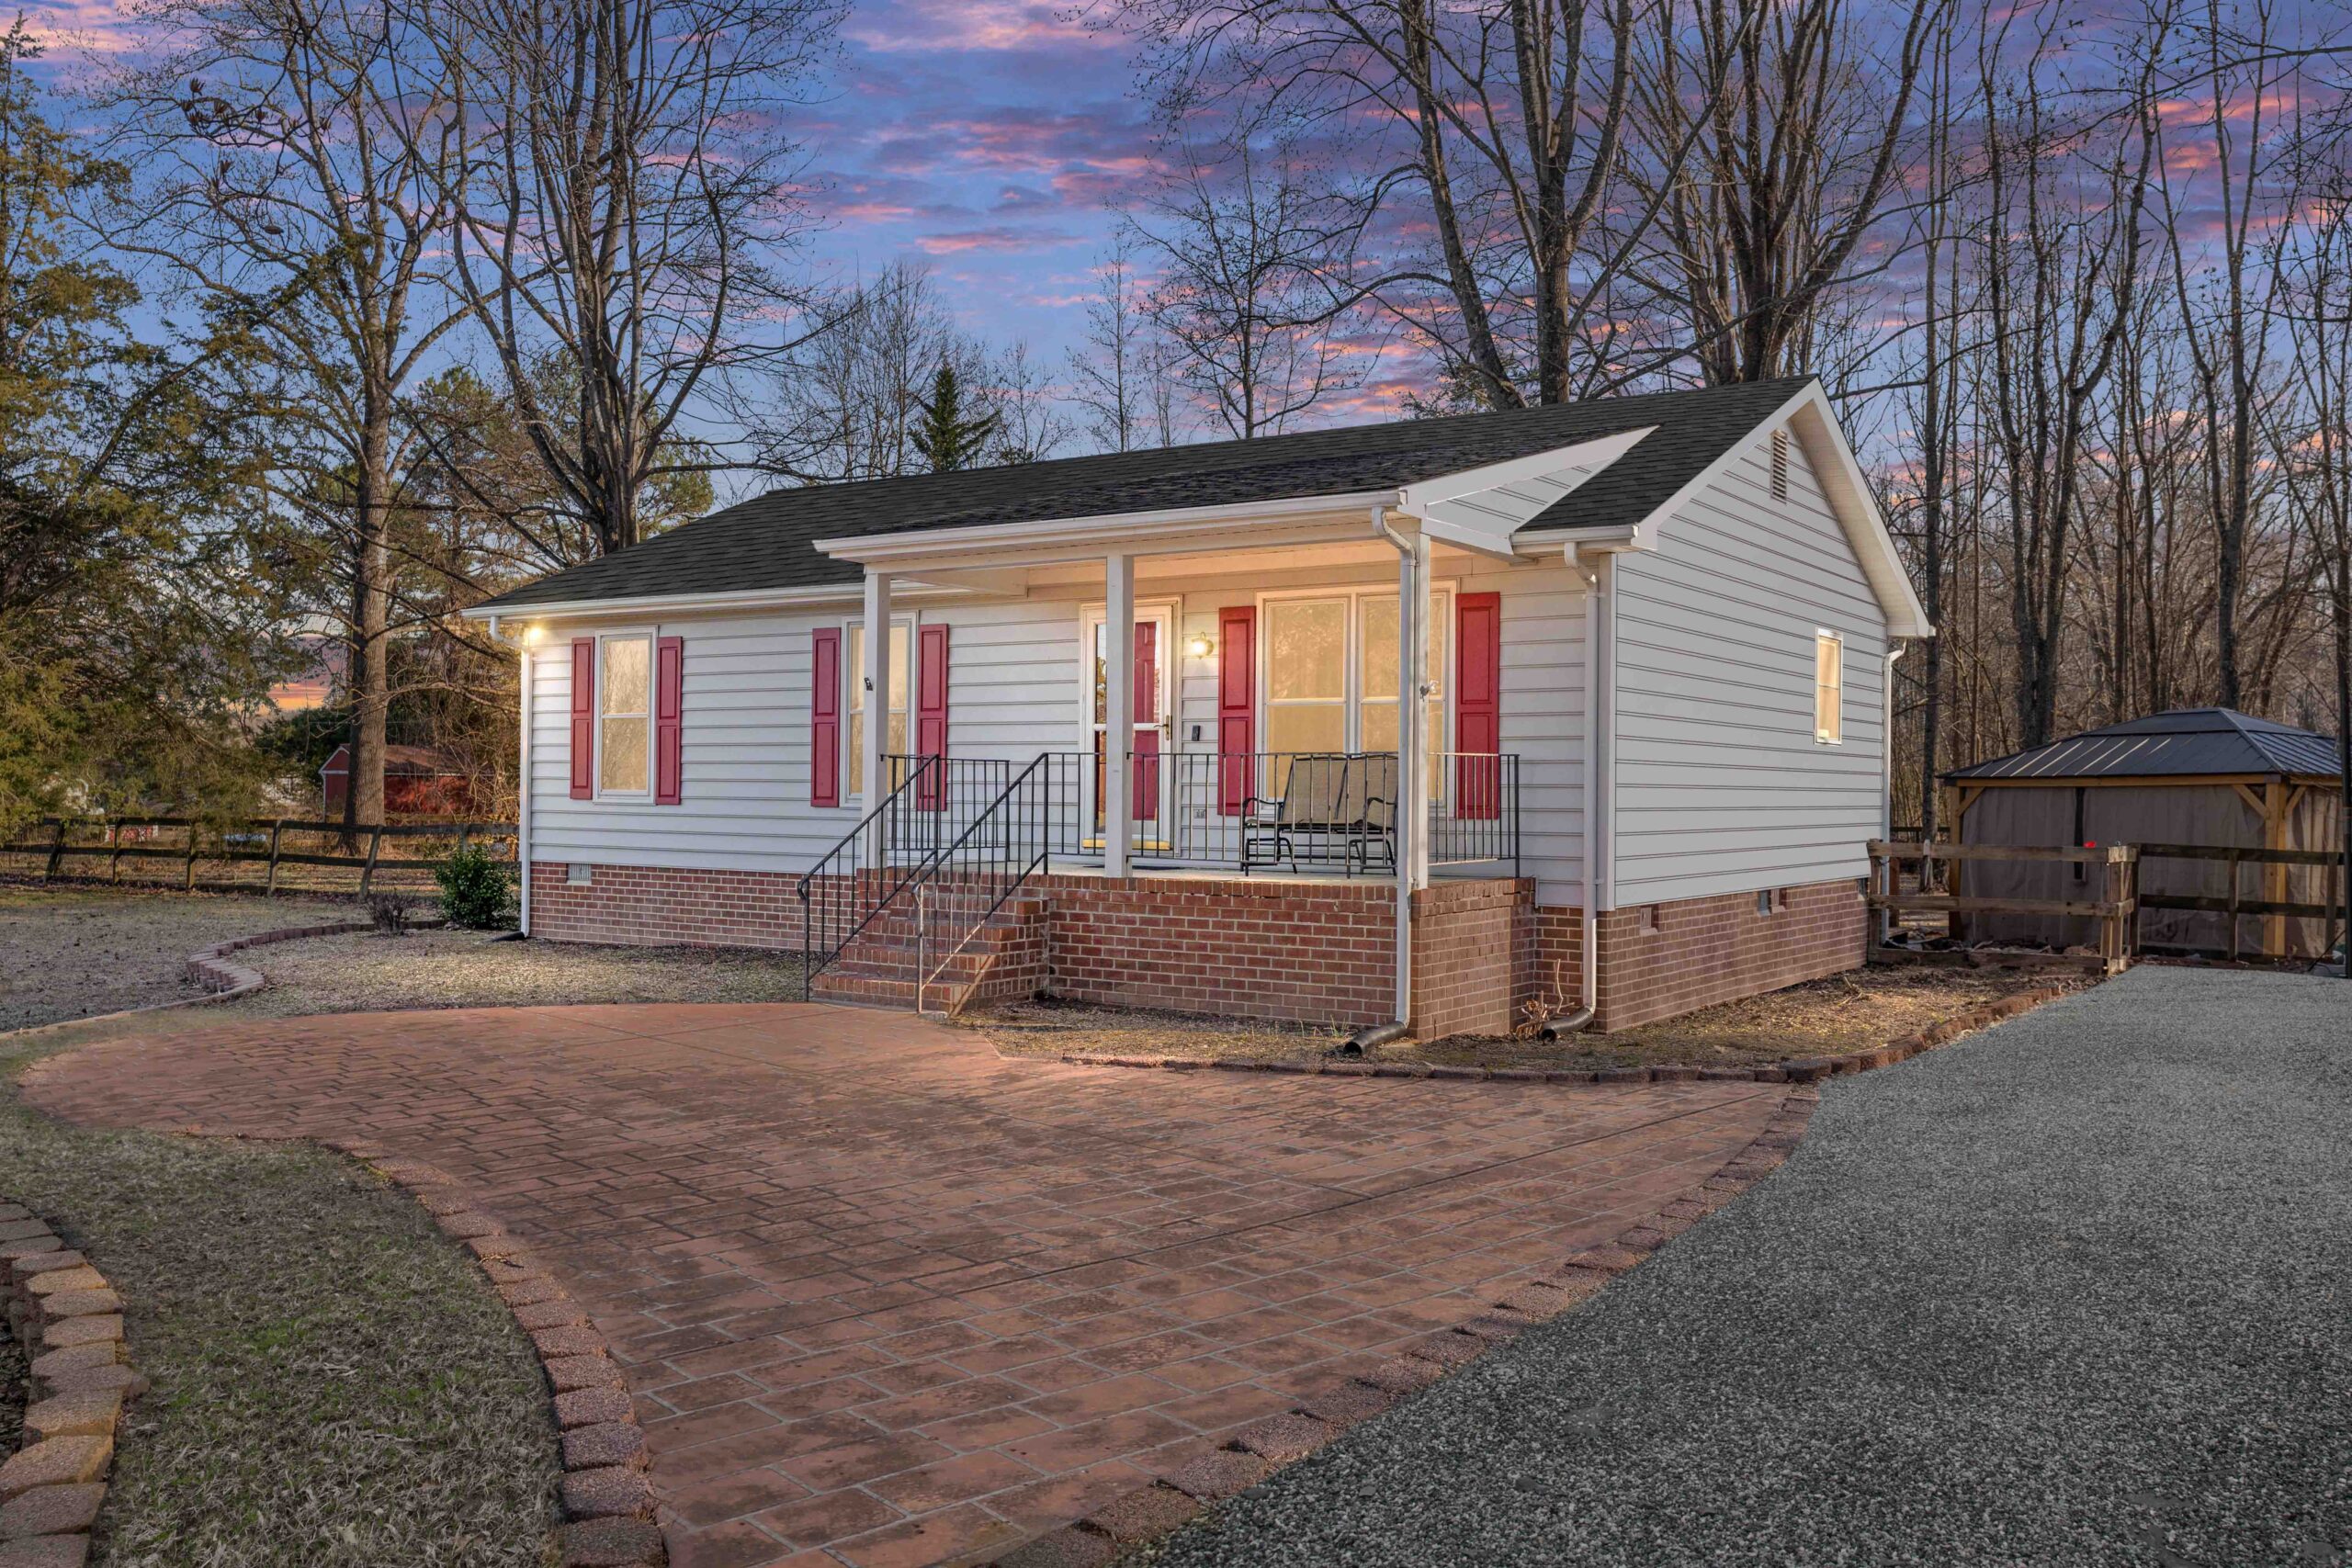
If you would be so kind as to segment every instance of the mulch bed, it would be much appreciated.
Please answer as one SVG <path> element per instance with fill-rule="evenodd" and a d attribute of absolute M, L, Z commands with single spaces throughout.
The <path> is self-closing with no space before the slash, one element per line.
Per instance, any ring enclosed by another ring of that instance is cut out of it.
<path fill-rule="evenodd" d="M 1559 1041 L 1468 1035 L 1376 1047 L 1363 1060 L 1376 1066 L 1586 1072 L 1671 1066 L 1724 1069 L 1751 1069 L 1791 1059 L 1841 1056 L 1925 1032 L 2014 997 L 2086 987 L 2090 979 L 2046 973 L 1892 967 L 1850 972 L 1615 1033 L 1577 1034 Z M 1327 1056 L 1346 1041 L 1348 1031 L 1329 1028 L 1038 1000 L 1004 1005 L 962 1021 L 983 1032 L 1003 1055 L 1056 1058 L 1155 1058 L 1234 1064 L 1293 1063 Z"/>

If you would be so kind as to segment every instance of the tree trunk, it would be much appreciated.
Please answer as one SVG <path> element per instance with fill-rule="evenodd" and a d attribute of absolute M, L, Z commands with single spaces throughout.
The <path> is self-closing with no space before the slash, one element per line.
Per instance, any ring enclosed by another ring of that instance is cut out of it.
<path fill-rule="evenodd" d="M 366 391 L 353 504 L 349 679 L 353 713 L 344 821 L 346 827 L 382 823 L 389 702 L 389 630 L 391 562 L 389 537 L 390 421 L 389 390 L 371 387 Z"/>

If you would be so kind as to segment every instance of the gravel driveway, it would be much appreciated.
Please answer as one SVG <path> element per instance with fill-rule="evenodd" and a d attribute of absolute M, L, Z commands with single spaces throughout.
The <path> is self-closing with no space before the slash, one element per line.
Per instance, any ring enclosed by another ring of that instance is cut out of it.
<path fill-rule="evenodd" d="M 1532 1332 L 1146 1554 L 1161 1568 L 1609 1564 L 2123 1563 L 2209 1568 L 2343 1563 L 2352 1544 L 2352 985 L 2306 976 L 2148 968 L 1899 1067 L 1830 1085 L 1807 1140 L 1782 1171 L 1570 1316 Z"/>

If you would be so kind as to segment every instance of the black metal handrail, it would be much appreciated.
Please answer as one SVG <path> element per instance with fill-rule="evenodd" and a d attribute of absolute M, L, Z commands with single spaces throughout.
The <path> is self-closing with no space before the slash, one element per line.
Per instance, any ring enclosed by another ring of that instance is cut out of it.
<path fill-rule="evenodd" d="M 804 999 L 813 996 L 813 978 L 836 961 L 857 936 L 917 886 L 941 854 L 999 795 L 1013 766 L 1004 760 L 889 755 L 884 759 L 891 790 L 796 884 L 801 916 Z"/>
<path fill-rule="evenodd" d="M 916 906 L 916 1011 L 922 1012 L 926 990 L 1030 878 L 1049 866 L 1053 842 L 1052 786 L 1057 753 L 1044 753 L 1026 766 L 964 831 L 936 855 L 913 891 Z"/>

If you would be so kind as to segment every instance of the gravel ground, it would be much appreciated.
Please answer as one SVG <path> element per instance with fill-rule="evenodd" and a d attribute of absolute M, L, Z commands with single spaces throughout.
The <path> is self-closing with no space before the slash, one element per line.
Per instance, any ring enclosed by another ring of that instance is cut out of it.
<path fill-rule="evenodd" d="M 304 940 L 256 950 L 246 958 L 266 975 L 268 987 L 250 998 L 223 1005 L 220 1014 L 285 1016 L 326 1012 L 449 1007 L 490 1007 L 650 1002 L 738 1002 L 800 999 L 798 957 L 732 950 L 627 947 L 507 941 L 471 931 L 424 931 L 395 938 L 368 933 Z"/>
<path fill-rule="evenodd" d="M 1831 1082 L 1806 1141 L 1781 1172 L 1570 1315 L 1523 1337 L 1143 1555 L 1159 1568 L 1491 1568 L 1513 1564 L 2124 1564 L 2228 1568 L 2344 1563 L 2352 1540 L 2352 986 L 2274 975 L 2146 968 L 1892 1070 Z"/>
<path fill-rule="evenodd" d="M 289 926 L 366 917 L 360 907 L 327 900 L 94 890 L 51 890 L 0 887 L 0 1032 L 179 999 L 199 994 L 183 976 L 187 955 L 220 941 Z"/>

